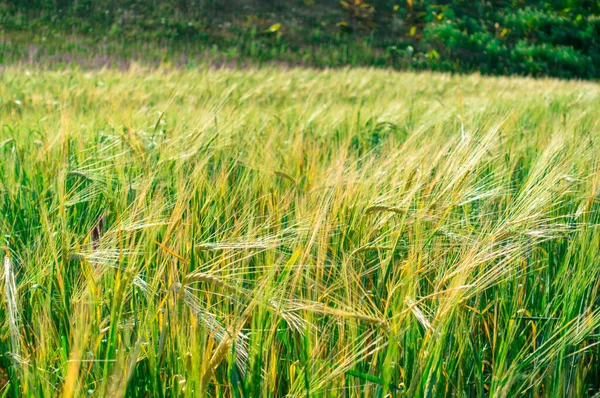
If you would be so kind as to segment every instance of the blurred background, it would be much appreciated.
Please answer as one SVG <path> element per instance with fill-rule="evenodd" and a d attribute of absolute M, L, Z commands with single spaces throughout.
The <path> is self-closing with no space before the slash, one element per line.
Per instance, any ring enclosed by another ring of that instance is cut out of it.
<path fill-rule="evenodd" d="M 595 0 L 343 0 L 16 0 L 0 0 L 0 63 L 36 63 L 49 67 L 73 63 L 85 67 L 112 67 L 127 68 L 133 62 L 181 67 L 192 67 L 209 64 L 215 67 L 240 67 L 277 63 L 293 66 L 326 67 L 361 66 L 390 67 L 400 69 L 464 72 L 478 71 L 484 74 L 547 76 L 566 78 L 597 79 L 600 73 L 600 2 Z"/>

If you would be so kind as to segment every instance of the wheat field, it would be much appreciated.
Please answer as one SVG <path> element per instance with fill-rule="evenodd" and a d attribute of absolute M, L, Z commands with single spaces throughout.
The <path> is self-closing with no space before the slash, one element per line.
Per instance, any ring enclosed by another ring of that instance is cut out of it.
<path fill-rule="evenodd" d="M 24 396 L 405 397 L 543 397 L 592 396 L 600 390 L 600 85 L 588 82 L 398 72 L 370 69 L 313 70 L 276 68 L 236 70 L 150 70 L 135 65 L 127 71 L 31 70 L 9 66 L 0 73 L 0 242 L 3 264 L 0 282 L 0 397 Z"/>

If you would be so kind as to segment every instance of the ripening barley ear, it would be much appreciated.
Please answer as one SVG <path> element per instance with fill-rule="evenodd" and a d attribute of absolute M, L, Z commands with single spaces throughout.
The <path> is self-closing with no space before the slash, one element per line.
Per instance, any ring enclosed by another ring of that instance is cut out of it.
<path fill-rule="evenodd" d="M 4 279 L 5 295 L 7 304 L 8 320 L 11 344 L 11 353 L 12 358 L 15 363 L 19 362 L 21 357 L 21 346 L 20 342 L 21 338 L 19 330 L 20 328 L 20 316 L 18 304 L 18 295 L 14 275 L 14 270 L 8 247 L 3 248 L 5 254 L 3 263 L 4 267 Z"/>

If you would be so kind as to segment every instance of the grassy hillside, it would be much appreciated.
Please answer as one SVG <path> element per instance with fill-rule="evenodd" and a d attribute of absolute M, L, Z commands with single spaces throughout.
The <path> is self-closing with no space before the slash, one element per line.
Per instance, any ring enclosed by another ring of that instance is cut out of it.
<path fill-rule="evenodd" d="M 95 72 L 5 69 L 0 88 L 0 230 L 3 262 L 0 301 L 0 396 L 66 396 L 305 396 L 516 396 L 583 396 L 599 393 L 600 179 L 600 87 L 594 83 L 403 73 L 365 69 L 327 71 L 267 69 L 236 71 L 149 71 L 135 66 L 126 72 L 107 70 Z"/>
<path fill-rule="evenodd" d="M 505 0 L 483 1 L 446 0 L 181 0 L 0 0 L 0 64 L 21 62 L 40 63 L 47 67 L 64 63 L 89 68 L 108 66 L 124 67 L 132 60 L 149 64 L 168 63 L 188 67 L 209 64 L 261 65 L 265 64 L 307 65 L 316 67 L 373 66 L 410 70 L 430 70 L 505 75 L 551 76 L 565 78 L 599 79 L 600 73 L 600 2 L 593 0 Z"/>

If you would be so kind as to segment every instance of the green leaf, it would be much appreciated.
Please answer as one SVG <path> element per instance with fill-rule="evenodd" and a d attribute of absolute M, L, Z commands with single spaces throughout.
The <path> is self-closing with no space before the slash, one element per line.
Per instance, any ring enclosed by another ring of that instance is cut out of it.
<path fill-rule="evenodd" d="M 355 370 L 350 370 L 346 371 L 347 376 L 348 375 L 383 386 L 385 385 L 384 381 L 380 378 L 366 373 Z M 404 386 L 402 383 L 398 386 L 391 384 L 387 387 L 396 391 L 404 391 Z"/>
<path fill-rule="evenodd" d="M 280 30 L 281 26 L 281 24 L 279 23 L 275 23 L 269 27 L 268 32 L 274 33 Z"/>

